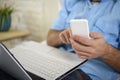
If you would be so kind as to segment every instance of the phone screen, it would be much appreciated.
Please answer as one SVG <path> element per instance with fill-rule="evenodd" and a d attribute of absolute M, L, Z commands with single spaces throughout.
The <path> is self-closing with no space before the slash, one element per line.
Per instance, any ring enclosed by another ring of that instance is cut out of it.
<path fill-rule="evenodd" d="M 70 25 L 72 33 L 72 35 L 79 35 L 84 37 L 89 38 L 89 32 L 88 21 L 85 19 L 74 19 L 70 21 Z"/>

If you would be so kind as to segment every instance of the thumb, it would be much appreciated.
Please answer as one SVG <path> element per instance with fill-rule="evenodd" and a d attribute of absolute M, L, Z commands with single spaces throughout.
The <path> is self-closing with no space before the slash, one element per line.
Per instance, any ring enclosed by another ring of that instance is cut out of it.
<path fill-rule="evenodd" d="M 96 39 L 103 38 L 102 34 L 95 32 L 91 32 L 90 35 L 91 38 Z"/>
<path fill-rule="evenodd" d="M 70 27 L 69 29 L 69 33 L 70 37 L 72 36 L 72 32 Z"/>

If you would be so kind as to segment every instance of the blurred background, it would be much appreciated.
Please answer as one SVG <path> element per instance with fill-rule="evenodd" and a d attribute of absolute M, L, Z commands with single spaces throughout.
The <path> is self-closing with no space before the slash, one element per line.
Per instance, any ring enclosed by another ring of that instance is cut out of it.
<path fill-rule="evenodd" d="M 11 48 L 18 44 L 19 44 L 24 41 L 32 41 L 30 40 L 40 42 L 46 40 L 47 34 L 48 31 L 57 17 L 60 7 L 59 0 L 0 0 L 0 6 L 1 4 L 0 8 L 4 8 L 6 6 L 4 5 L 10 6 L 13 10 L 11 14 L 11 22 L 10 29 L 7 31 L 0 31 L 0 38 L 1 40 L 7 47 Z M 23 31 L 23 32 L 21 32 L 19 31 Z M 24 32 L 24 31 L 28 31 L 26 32 Z M 5 39 L 2 38 L 6 37 L 5 38 Z"/>

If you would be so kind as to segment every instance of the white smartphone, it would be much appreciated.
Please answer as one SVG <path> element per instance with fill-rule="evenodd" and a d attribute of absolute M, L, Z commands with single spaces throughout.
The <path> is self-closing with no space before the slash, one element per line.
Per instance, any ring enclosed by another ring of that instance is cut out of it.
<path fill-rule="evenodd" d="M 91 38 L 89 36 L 89 32 L 88 21 L 85 19 L 74 19 L 70 21 L 70 26 L 72 33 L 72 35 L 79 35 L 87 38 Z"/>

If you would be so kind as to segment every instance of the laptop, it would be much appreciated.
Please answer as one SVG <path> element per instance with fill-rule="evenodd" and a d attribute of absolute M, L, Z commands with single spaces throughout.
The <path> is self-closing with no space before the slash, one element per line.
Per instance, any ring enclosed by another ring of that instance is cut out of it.
<path fill-rule="evenodd" d="M 9 51 L 1 42 L 0 44 L 0 70 L 1 70 L 5 72 L 10 75 L 10 76 L 15 78 L 15 80 L 32 80 L 28 74 L 27 73 L 22 66 L 16 59 L 13 55 L 13 53 L 12 55 L 10 51 L 9 53 Z"/>
<path fill-rule="evenodd" d="M 77 69 L 81 65 L 87 61 L 86 59 L 81 59 L 74 53 L 72 53 L 65 51 L 49 46 L 45 43 L 41 43 L 32 41 L 26 41 L 28 42 L 24 42 L 11 49 L 10 50 L 16 58 L 23 66 L 25 69 L 26 70 L 35 75 L 40 77 L 44 80 L 63 80 L 66 76 L 70 74 Z"/>

